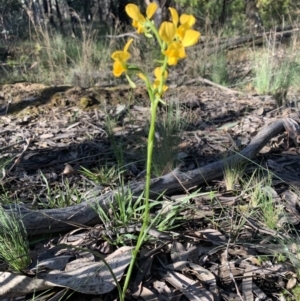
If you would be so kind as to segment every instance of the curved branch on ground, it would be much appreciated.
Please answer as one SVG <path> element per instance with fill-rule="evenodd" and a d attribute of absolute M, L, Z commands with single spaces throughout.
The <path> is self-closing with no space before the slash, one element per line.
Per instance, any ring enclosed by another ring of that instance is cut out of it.
<path fill-rule="evenodd" d="M 50 233 L 65 232 L 77 227 L 90 226 L 100 223 L 100 219 L 95 210 L 95 206 L 100 206 L 103 210 L 107 211 L 112 204 L 115 205 L 114 195 L 119 192 L 116 190 L 103 194 L 100 188 L 95 188 L 85 194 L 83 202 L 77 205 L 65 208 L 37 210 L 31 210 L 18 205 L 13 208 L 6 210 L 11 213 L 19 214 L 29 236 Z M 211 181 L 218 178 L 222 178 L 224 166 L 232 164 L 241 164 L 251 159 L 269 142 L 271 138 L 281 133 L 284 129 L 284 123 L 285 119 L 280 119 L 262 129 L 252 140 L 248 146 L 239 153 L 202 167 L 185 172 L 179 170 L 175 170 L 161 177 L 152 180 L 151 187 L 151 197 L 154 198 L 163 193 L 169 195 L 183 190 L 183 188 L 188 189 Z M 135 196 L 142 195 L 144 188 L 144 182 L 130 183 L 129 188 Z"/>

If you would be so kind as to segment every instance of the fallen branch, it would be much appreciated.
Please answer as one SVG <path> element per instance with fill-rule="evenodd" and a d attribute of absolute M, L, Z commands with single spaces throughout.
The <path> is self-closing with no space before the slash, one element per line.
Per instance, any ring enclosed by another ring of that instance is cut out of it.
<path fill-rule="evenodd" d="M 225 93 L 234 94 L 244 95 L 246 94 L 240 91 L 231 89 L 218 84 L 211 81 L 200 76 L 199 77 L 189 80 L 185 82 L 185 85 L 188 85 L 200 82 L 204 83 L 217 88 L 225 92 Z"/>
<path fill-rule="evenodd" d="M 283 38 L 287 38 L 291 37 L 293 33 L 300 31 L 300 28 L 296 26 L 287 26 L 282 28 L 279 27 L 274 30 L 257 34 L 258 35 L 252 35 L 244 36 L 228 39 L 227 38 L 220 40 L 214 40 L 213 42 L 205 43 L 205 41 L 197 46 L 195 48 L 197 52 L 204 50 L 206 55 L 210 55 L 218 53 L 222 51 L 234 49 L 240 47 L 246 47 L 246 45 L 250 46 L 263 44 L 263 42 L 268 40 L 269 37 L 279 40 Z"/>
<path fill-rule="evenodd" d="M 118 193 L 118 190 L 103 194 L 99 187 L 88 192 L 84 197 L 85 201 L 80 204 L 66 208 L 37 210 L 30 210 L 18 205 L 7 210 L 11 213 L 19 214 L 29 235 L 36 235 L 48 233 L 63 232 L 68 231 L 76 227 L 91 226 L 101 222 L 94 208 L 99 205 L 103 210 L 107 211 L 112 204 L 115 206 L 114 195 Z M 154 198 L 163 193 L 167 195 L 171 195 L 179 191 L 200 185 L 222 177 L 225 165 L 235 164 L 239 164 L 253 158 L 266 144 L 270 139 L 283 131 L 285 119 L 280 119 L 262 129 L 253 139 L 250 144 L 239 153 L 197 169 L 186 172 L 182 172 L 178 170 L 173 171 L 159 178 L 153 179 L 151 185 L 151 197 Z M 141 195 L 144 190 L 144 182 L 132 183 L 129 188 L 135 196 Z"/>

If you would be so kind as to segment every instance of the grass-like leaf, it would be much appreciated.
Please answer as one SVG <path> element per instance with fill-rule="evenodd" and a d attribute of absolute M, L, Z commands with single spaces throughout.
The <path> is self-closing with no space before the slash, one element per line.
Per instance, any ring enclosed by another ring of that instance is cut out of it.
<path fill-rule="evenodd" d="M 30 262 L 29 251 L 29 245 L 23 223 L 14 215 L 9 214 L 0 206 L 0 259 L 7 263 L 11 270 L 19 272 L 26 268 Z"/>

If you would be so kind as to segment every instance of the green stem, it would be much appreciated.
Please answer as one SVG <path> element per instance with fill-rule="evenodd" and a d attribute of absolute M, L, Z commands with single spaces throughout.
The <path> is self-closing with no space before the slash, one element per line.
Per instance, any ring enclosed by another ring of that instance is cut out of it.
<path fill-rule="evenodd" d="M 155 127 L 157 106 L 159 101 L 159 99 L 155 99 L 155 100 L 151 102 L 151 118 L 150 127 L 148 135 L 147 157 L 146 174 L 145 196 L 145 205 L 144 218 L 142 227 L 140 235 L 145 231 L 148 223 L 149 215 L 149 205 L 150 189 L 151 175 L 152 159 L 154 143 L 155 131 Z"/>
<path fill-rule="evenodd" d="M 148 223 L 149 219 L 149 214 L 150 208 L 149 204 L 150 190 L 151 174 L 152 158 L 154 142 L 155 132 L 155 127 L 157 106 L 159 102 L 159 98 L 155 98 L 152 89 L 148 89 L 148 93 L 151 103 L 151 116 L 150 127 L 148 135 L 147 156 L 146 173 L 145 196 L 143 223 L 137 241 L 135 248 L 133 251 L 132 258 L 127 273 L 123 287 L 122 296 L 121 301 L 124 301 L 126 293 L 132 273 L 135 262 L 141 246 L 144 240 L 147 230 Z"/>
<path fill-rule="evenodd" d="M 163 86 L 165 81 L 164 76 L 161 82 L 156 95 L 151 85 L 148 77 L 146 75 L 146 84 L 151 104 L 151 114 L 150 127 L 148 135 L 147 156 L 146 172 L 145 195 L 143 223 L 137 241 L 135 248 L 133 251 L 132 257 L 123 286 L 122 295 L 121 301 L 124 301 L 126 293 L 132 273 L 138 254 L 147 233 L 147 229 L 149 221 L 149 214 L 150 210 L 149 201 L 150 194 L 151 172 L 153 151 L 155 136 L 155 127 L 158 103 L 161 101 L 161 97 L 163 92 Z M 150 27 L 157 39 L 163 51 L 164 45 L 161 39 L 155 26 L 151 23 Z M 167 67 L 167 57 L 165 57 L 163 62 L 162 69 L 163 75 Z"/>
<path fill-rule="evenodd" d="M 159 44 L 162 51 L 164 50 L 164 47 L 163 42 L 160 37 L 159 34 L 159 33 L 155 25 L 150 21 L 148 21 L 148 25 L 151 30 L 154 34 Z"/>
<path fill-rule="evenodd" d="M 162 81 L 161 79 L 160 85 L 158 90 L 158 94 L 161 96 L 163 93 L 163 87 L 165 83 L 165 78 L 166 77 L 162 76 Z M 167 65 L 168 59 L 165 55 L 164 61 L 162 67 L 162 74 L 165 74 L 166 69 L 167 71 Z"/>

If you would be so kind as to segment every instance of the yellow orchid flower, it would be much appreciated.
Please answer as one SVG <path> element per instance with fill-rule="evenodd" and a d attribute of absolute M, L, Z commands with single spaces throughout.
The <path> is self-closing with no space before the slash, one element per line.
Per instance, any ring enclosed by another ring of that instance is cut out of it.
<path fill-rule="evenodd" d="M 159 35 L 162 40 L 168 45 L 169 44 L 173 41 L 176 36 L 176 28 L 174 24 L 170 22 L 165 21 L 164 23 L 163 21 L 159 29 Z"/>
<path fill-rule="evenodd" d="M 168 65 L 176 65 L 179 59 L 183 59 L 187 57 L 186 56 L 185 48 L 196 44 L 198 41 L 200 37 L 200 33 L 198 31 L 192 30 L 187 30 L 182 40 L 180 41 L 173 41 L 163 53 L 168 57 Z"/>
<path fill-rule="evenodd" d="M 154 74 L 156 78 L 154 81 L 153 86 L 155 88 L 159 88 L 163 77 L 164 81 L 168 78 L 168 72 L 165 70 L 163 74 L 162 69 L 161 67 L 156 67 L 154 71 Z M 169 88 L 165 85 L 163 85 L 163 91 L 162 91 L 163 93 Z"/>
<path fill-rule="evenodd" d="M 199 32 L 195 30 L 191 30 L 191 29 L 186 31 L 182 39 L 181 40 L 183 47 L 189 47 L 194 45 L 199 41 L 200 37 L 200 32 Z"/>
<path fill-rule="evenodd" d="M 155 13 L 158 7 L 158 5 L 154 2 L 149 4 L 146 10 L 146 18 L 142 15 L 138 6 L 134 4 L 130 4 L 126 5 L 125 10 L 128 16 L 133 20 L 132 25 L 135 29 L 136 28 L 138 33 L 143 33 L 145 30 L 145 23 L 148 19 L 149 21 Z"/>
<path fill-rule="evenodd" d="M 190 31 L 192 26 L 196 23 L 196 18 L 192 15 L 183 14 L 179 17 L 177 12 L 175 8 L 170 7 L 169 9 L 172 17 L 172 22 L 163 22 L 160 27 L 159 34 L 162 40 L 168 44 L 169 44 L 176 39 L 181 41 L 185 40 L 185 43 L 190 46 L 195 44 L 200 38 L 200 33 L 196 31 Z M 191 39 L 189 43 L 186 43 L 187 39 Z M 187 34 L 188 30 L 190 32 Z M 187 45 L 183 47 L 188 47 Z M 177 24 L 180 23 L 180 26 Z"/>
<path fill-rule="evenodd" d="M 175 8 L 169 7 L 169 10 L 171 14 L 172 20 L 175 26 L 177 27 L 178 25 L 179 18 L 177 10 Z"/>
<path fill-rule="evenodd" d="M 160 86 L 162 79 L 163 75 L 162 72 L 162 68 L 160 67 L 156 67 L 154 71 L 155 79 L 152 85 L 153 89 L 158 89 Z M 142 73 L 137 73 L 137 76 L 142 79 L 146 84 L 148 81 L 147 77 Z M 168 76 L 168 72 L 166 70 L 164 73 L 164 81 L 166 80 Z M 162 93 L 164 93 L 168 88 L 166 85 L 163 85 Z"/>
<path fill-rule="evenodd" d="M 158 7 L 157 3 L 153 2 L 149 4 L 146 10 L 146 15 L 148 19 L 151 19 L 152 17 L 155 13 Z"/>
<path fill-rule="evenodd" d="M 155 77 L 160 80 L 161 80 L 161 79 L 163 75 L 166 80 L 168 77 L 168 72 L 166 69 L 163 74 L 162 69 L 162 67 L 157 67 L 156 69 L 155 67 L 154 73 Z"/>
<path fill-rule="evenodd" d="M 183 59 L 186 57 L 185 48 L 196 44 L 200 37 L 200 32 L 190 29 L 195 24 L 196 20 L 194 16 L 190 15 L 184 14 L 179 17 L 175 8 L 169 8 L 171 14 L 172 22 L 163 22 L 159 29 L 159 35 L 162 40 L 168 45 L 167 49 L 163 52 L 168 58 L 168 65 L 176 65 L 179 59 Z M 178 27 L 178 22 L 180 24 Z"/>
<path fill-rule="evenodd" d="M 118 61 L 115 61 L 113 65 L 113 75 L 116 77 L 120 77 L 123 73 L 127 71 L 127 69 L 122 62 Z"/>
<path fill-rule="evenodd" d="M 192 15 L 190 15 L 184 14 L 180 16 L 180 18 L 179 19 L 178 13 L 175 8 L 170 7 L 169 9 L 171 14 L 173 24 L 177 27 L 176 28 L 178 27 L 178 23 L 180 23 L 182 25 L 186 26 L 187 29 L 191 28 L 196 22 L 196 18 Z"/>
<path fill-rule="evenodd" d="M 190 15 L 184 14 L 180 16 L 180 24 L 185 25 L 186 23 L 189 27 L 190 29 L 196 22 L 196 18 L 192 15 Z"/>
<path fill-rule="evenodd" d="M 183 40 L 185 36 L 187 31 L 191 30 L 191 27 L 195 24 L 196 20 L 192 15 L 182 15 L 180 18 L 181 20 L 183 16 L 187 16 L 184 18 L 183 17 L 184 23 L 181 23 L 181 21 L 180 21 L 181 25 L 177 28 L 177 36 L 181 41 Z M 200 38 L 200 34 L 199 36 L 198 40 Z"/>
<path fill-rule="evenodd" d="M 113 65 L 113 73 L 115 77 L 120 77 L 122 74 L 123 73 L 127 71 L 127 65 L 126 63 L 127 61 L 130 57 L 131 56 L 129 52 L 128 51 L 129 47 L 133 41 L 132 37 L 131 39 L 128 40 L 128 41 L 124 47 L 125 48 L 121 51 L 115 51 L 111 56 L 111 58 L 115 61 Z"/>
<path fill-rule="evenodd" d="M 168 65 L 177 65 L 178 60 L 186 58 L 186 54 L 185 49 L 183 46 L 182 42 L 178 41 L 173 41 L 168 47 L 166 51 L 164 51 L 164 53 L 168 58 Z"/>

